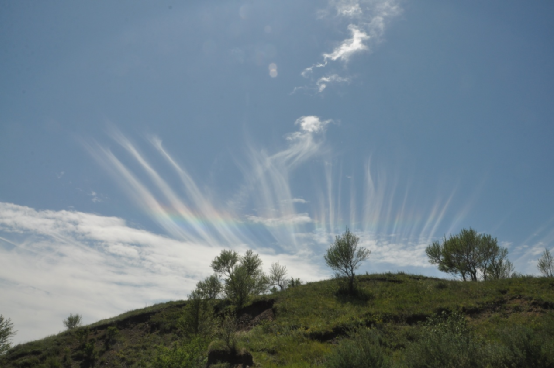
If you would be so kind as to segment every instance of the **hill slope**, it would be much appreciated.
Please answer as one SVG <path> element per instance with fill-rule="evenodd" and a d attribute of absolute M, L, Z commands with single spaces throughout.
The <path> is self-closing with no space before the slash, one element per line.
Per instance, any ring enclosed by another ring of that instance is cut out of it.
<path fill-rule="evenodd" d="M 126 313 L 117 317 L 12 348 L 0 361 L 1 367 L 79 367 L 96 366 L 119 367 L 154 367 L 251 365 L 265 367 L 356 366 L 357 359 L 365 367 L 372 360 L 376 366 L 444 366 L 445 362 L 436 359 L 449 359 L 449 366 L 554 366 L 554 279 L 526 277 L 475 283 L 429 278 L 422 276 L 389 273 L 358 276 L 359 294 L 356 298 L 339 294 L 338 280 L 328 280 L 295 287 L 275 294 L 259 296 L 243 309 L 235 311 L 224 301 L 213 301 L 206 310 L 211 314 L 197 335 L 191 334 L 186 316 L 190 314 L 190 301 L 169 302 Z M 223 317 L 231 312 L 238 317 L 228 324 Z"/>

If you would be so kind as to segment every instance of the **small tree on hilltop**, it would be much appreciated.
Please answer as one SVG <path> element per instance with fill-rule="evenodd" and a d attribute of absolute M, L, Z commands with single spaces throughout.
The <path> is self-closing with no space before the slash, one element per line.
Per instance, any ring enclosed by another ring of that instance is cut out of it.
<path fill-rule="evenodd" d="M 493 279 L 503 279 L 510 278 L 514 273 L 514 267 L 512 263 L 507 259 L 508 250 L 505 248 L 500 248 L 498 252 L 496 252 L 491 256 L 491 260 L 485 269 L 484 274 L 484 280 Z"/>
<path fill-rule="evenodd" d="M 280 266 L 278 262 L 272 264 L 270 270 L 269 278 L 271 285 L 277 286 L 279 287 L 281 291 L 285 289 L 289 283 L 289 280 L 285 278 L 286 274 L 287 274 L 286 267 L 284 266 Z"/>
<path fill-rule="evenodd" d="M 244 256 L 239 256 L 236 252 L 232 251 L 223 250 L 221 254 L 214 259 L 211 266 L 216 273 L 227 277 L 224 281 L 223 291 L 226 297 L 238 308 L 243 307 L 250 295 L 257 295 L 266 291 L 269 285 L 269 279 L 263 272 L 261 268 L 262 262 L 258 255 L 254 254 L 252 250 L 248 250 Z"/>
<path fill-rule="evenodd" d="M 545 250 L 541 257 L 539 258 L 538 262 L 537 267 L 542 274 L 546 277 L 554 277 L 554 260 L 549 250 L 545 248 Z"/>
<path fill-rule="evenodd" d="M 0 315 L 0 356 L 6 353 L 11 347 L 10 339 L 15 335 L 16 331 L 13 330 L 13 325 L 10 319 L 7 319 Z"/>
<path fill-rule="evenodd" d="M 67 319 L 63 321 L 64 325 L 66 326 L 68 330 L 71 330 L 80 326 L 81 325 L 82 317 L 82 316 L 78 314 L 72 315 L 74 314 L 70 314 L 70 315 Z"/>
<path fill-rule="evenodd" d="M 339 277 L 343 276 L 348 278 L 348 291 L 351 295 L 355 293 L 355 271 L 363 261 L 367 260 L 371 251 L 363 247 L 358 248 L 359 237 L 355 235 L 347 228 L 345 232 L 342 236 L 336 236 L 335 241 L 330 247 L 324 257 L 327 265 L 336 272 L 336 276 Z"/>
<path fill-rule="evenodd" d="M 460 233 L 444 240 L 442 244 L 436 241 L 426 248 L 426 253 L 429 258 L 429 262 L 433 264 L 437 264 L 440 271 L 460 276 L 464 280 L 478 281 L 480 273 L 484 280 L 490 279 L 505 278 L 509 276 L 513 271 L 513 265 L 507 259 L 508 250 L 498 246 L 497 239 L 487 234 L 478 234 L 475 230 L 471 229 L 462 229 Z"/>

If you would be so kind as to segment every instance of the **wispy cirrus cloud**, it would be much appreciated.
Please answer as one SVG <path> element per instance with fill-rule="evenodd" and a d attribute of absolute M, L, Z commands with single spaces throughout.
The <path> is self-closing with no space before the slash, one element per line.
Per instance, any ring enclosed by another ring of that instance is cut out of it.
<path fill-rule="evenodd" d="M 19 325 L 18 341 L 37 337 L 38 330 L 49 334 L 60 330 L 62 319 L 77 311 L 85 316 L 85 322 L 90 322 L 158 301 L 184 298 L 199 280 L 211 273 L 209 263 L 224 248 L 242 252 L 249 248 L 260 254 L 266 267 L 277 261 L 288 267 L 291 276 L 307 281 L 329 277 L 332 273 L 323 266 L 322 253 L 347 226 L 361 237 L 361 244 L 373 252 L 365 269 L 380 271 L 402 268 L 418 272 L 437 273 L 426 261 L 424 249 L 451 218 L 451 203 L 456 191 L 437 196 L 430 204 L 409 188 L 398 192 L 399 179 L 388 172 L 376 169 L 371 159 L 358 174 L 343 175 L 340 163 L 325 139 L 326 132 L 332 125 L 332 120 L 314 116 L 302 116 L 293 123 L 297 130 L 285 136 L 281 147 L 273 150 L 250 147 L 244 160 L 238 160 L 245 181 L 232 199 L 207 197 L 199 184 L 155 136 L 147 140 L 153 150 L 147 154 L 116 128 L 108 132 L 120 149 L 115 151 L 93 141 L 83 144 L 102 167 L 106 169 L 133 203 L 159 225 L 163 235 L 129 226 L 123 219 L 73 211 L 43 211 L 8 203 L 0 203 L 0 282 L 3 289 L 2 308 Z M 298 193 L 296 175 L 310 171 L 313 176 L 305 176 L 307 192 Z M 48 313 L 26 317 L 37 303 L 47 306 Z M 181 181 L 172 184 L 165 178 L 170 174 Z M 160 171 L 159 157 L 168 171 Z M 342 179 L 347 177 L 349 186 L 343 185 Z"/>
<path fill-rule="evenodd" d="M 298 213 L 300 214 L 288 215 L 290 216 L 280 217 L 264 218 L 250 215 L 246 216 L 248 219 L 254 223 L 258 223 L 263 224 L 270 227 L 286 225 L 293 224 L 303 224 L 312 222 L 312 220 L 307 213 Z"/>
<path fill-rule="evenodd" d="M 322 92 L 326 88 L 328 84 L 333 83 L 346 83 L 350 81 L 350 78 L 342 77 L 336 74 L 331 74 L 333 75 L 326 76 L 319 78 L 315 84 L 316 84 L 318 92 Z"/>
<path fill-rule="evenodd" d="M 322 93 L 330 83 L 346 82 L 352 79 L 348 76 L 340 76 L 337 72 L 327 73 L 323 71 L 332 64 L 338 63 L 343 71 L 353 56 L 364 52 L 371 52 L 375 46 L 382 41 L 388 23 L 403 11 L 397 0 L 330 0 L 327 8 L 319 12 L 320 18 L 336 18 L 347 24 L 346 29 L 350 36 L 337 44 L 330 53 L 322 53 L 322 60 L 304 69 L 301 74 L 305 78 L 315 79 L 315 91 Z M 298 88 L 303 89 L 312 87 L 295 87 L 293 94 Z M 321 75 L 313 77 L 316 73 Z M 337 66 L 332 66 L 335 71 Z"/>

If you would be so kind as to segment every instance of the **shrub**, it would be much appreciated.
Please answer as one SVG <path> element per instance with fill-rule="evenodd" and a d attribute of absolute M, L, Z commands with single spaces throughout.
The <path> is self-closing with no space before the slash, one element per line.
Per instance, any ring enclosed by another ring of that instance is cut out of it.
<path fill-rule="evenodd" d="M 542 274 L 546 277 L 554 277 L 554 259 L 548 249 L 545 249 L 544 253 L 542 255 L 539 259 L 537 265 L 537 267 Z"/>
<path fill-rule="evenodd" d="M 211 300 L 203 299 L 198 291 L 194 290 L 188 297 L 189 301 L 183 309 L 181 315 L 177 321 L 177 325 L 180 333 L 186 336 L 190 336 L 198 334 L 201 334 L 205 336 L 212 336 L 215 329 L 215 325 L 213 309 L 213 303 Z"/>
<path fill-rule="evenodd" d="M 228 314 L 224 317 L 219 333 L 221 340 L 225 343 L 226 347 L 231 353 L 235 353 L 237 349 L 237 344 L 236 333 L 238 329 L 237 321 L 233 316 Z"/>
<path fill-rule="evenodd" d="M 51 356 L 49 357 L 48 357 L 40 367 L 43 368 L 62 368 L 62 364 L 59 362 L 57 358 Z"/>
<path fill-rule="evenodd" d="M 95 345 L 95 339 L 91 339 L 90 342 L 86 343 L 83 349 L 83 353 L 85 361 L 91 366 L 94 366 L 96 361 L 98 357 L 98 352 Z"/>
<path fill-rule="evenodd" d="M 468 329 L 466 321 L 463 315 L 455 312 L 450 315 L 443 311 L 441 314 L 428 318 L 425 324 L 416 338 L 416 341 L 407 347 L 405 355 L 407 366 L 416 368 L 421 367 L 433 368 L 456 367 L 462 368 L 467 367 L 477 367 L 484 366 L 483 352 L 480 345 L 472 335 L 471 331 Z"/>
<path fill-rule="evenodd" d="M 62 361 L 63 366 L 67 368 L 69 368 L 71 367 L 73 362 L 72 359 L 71 355 L 71 351 L 67 346 L 64 350 Z"/>
<path fill-rule="evenodd" d="M 70 314 L 70 315 L 67 319 L 63 321 L 64 325 L 66 326 L 68 330 L 71 330 L 80 326 L 81 325 L 82 317 L 82 316 L 78 314 L 72 315 L 74 314 Z"/>
<path fill-rule="evenodd" d="M 157 368 L 189 368 L 204 367 L 207 361 L 207 357 L 205 353 L 207 346 L 207 340 L 197 336 L 186 342 L 181 344 L 177 344 L 170 348 L 159 346 L 153 362 L 152 367 Z"/>
<path fill-rule="evenodd" d="M 289 287 L 296 287 L 301 285 L 302 283 L 300 279 L 301 278 L 291 278 L 289 282 Z"/>
<path fill-rule="evenodd" d="M 496 357 L 493 365 L 497 366 L 516 367 L 538 367 L 554 367 L 554 355 L 553 351 L 554 347 L 552 336 L 547 336 L 539 331 L 534 331 L 530 328 L 526 326 L 514 326 L 505 329 L 501 332 L 502 354 Z"/>
<path fill-rule="evenodd" d="M 269 278 L 270 284 L 274 286 L 274 287 L 279 286 L 280 290 L 284 290 L 288 285 L 288 281 L 285 277 L 287 273 L 286 266 L 281 266 L 278 262 L 272 264 L 270 270 Z"/>
<path fill-rule="evenodd" d="M 383 350 L 380 345 L 380 340 L 378 334 L 373 330 L 365 328 L 355 333 L 352 338 L 343 340 L 329 357 L 325 363 L 325 367 L 330 368 L 343 368 L 347 367 L 351 368 L 384 367 L 388 366 Z"/>
<path fill-rule="evenodd" d="M 107 351 L 117 340 L 119 334 L 119 330 L 114 326 L 109 326 L 106 332 L 106 336 L 105 345 Z"/>

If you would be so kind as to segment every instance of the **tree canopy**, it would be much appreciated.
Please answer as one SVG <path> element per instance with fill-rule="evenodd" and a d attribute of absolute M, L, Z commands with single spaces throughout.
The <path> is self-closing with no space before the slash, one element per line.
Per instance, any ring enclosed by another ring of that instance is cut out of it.
<path fill-rule="evenodd" d="M 469 280 L 477 282 L 480 276 L 485 280 L 509 277 L 513 270 L 513 266 L 507 258 L 508 250 L 498 246 L 497 239 L 487 234 L 478 234 L 475 230 L 471 229 L 462 229 L 460 233 L 456 235 L 451 235 L 448 239 L 444 238 L 442 244 L 436 241 L 426 248 L 426 253 L 429 258 L 429 262 L 433 264 L 437 264 L 440 271 L 460 276 L 465 281 Z"/>
<path fill-rule="evenodd" d="M 11 346 L 10 339 L 15 335 L 16 331 L 13 330 L 13 325 L 10 319 L 7 319 L 0 314 L 0 355 L 2 355 L 9 350 Z"/>
<path fill-rule="evenodd" d="M 340 236 L 336 236 L 334 243 L 329 248 L 324 256 L 327 265 L 336 272 L 336 276 L 339 277 L 344 276 L 348 278 L 348 289 L 349 293 L 353 293 L 355 288 L 355 270 L 360 266 L 362 262 L 366 260 L 371 252 L 363 247 L 358 248 L 359 237 L 355 235 L 347 228 L 344 234 Z"/>
<path fill-rule="evenodd" d="M 269 285 L 269 279 L 263 272 L 261 268 L 262 262 L 258 255 L 254 254 L 252 250 L 248 250 L 244 256 L 239 256 L 235 251 L 229 250 L 223 250 L 219 256 L 214 259 L 211 266 L 217 275 L 225 276 L 223 291 L 226 297 L 232 301 L 238 308 L 242 307 L 247 300 L 252 295 L 257 295 L 265 291 Z"/>
<path fill-rule="evenodd" d="M 539 259 L 537 265 L 537 267 L 542 274 L 546 277 L 554 277 L 554 260 L 549 250 L 545 248 L 545 250 Z"/>

